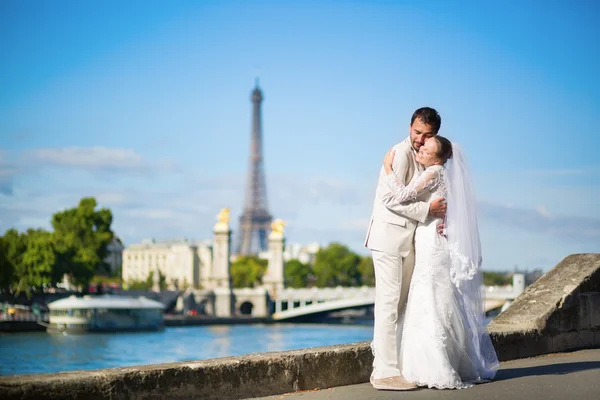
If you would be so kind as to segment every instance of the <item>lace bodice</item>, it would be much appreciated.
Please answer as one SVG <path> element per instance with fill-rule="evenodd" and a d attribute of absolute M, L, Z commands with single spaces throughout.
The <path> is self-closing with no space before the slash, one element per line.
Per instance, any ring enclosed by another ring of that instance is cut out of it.
<path fill-rule="evenodd" d="M 429 192 L 433 195 L 429 198 L 443 197 L 447 197 L 446 171 L 444 167 L 439 165 L 434 165 L 426 168 L 418 177 L 414 179 L 407 185 L 403 184 L 393 171 L 386 176 L 386 183 L 394 194 L 394 199 L 399 203 L 407 203 L 413 201 L 425 193 Z"/>

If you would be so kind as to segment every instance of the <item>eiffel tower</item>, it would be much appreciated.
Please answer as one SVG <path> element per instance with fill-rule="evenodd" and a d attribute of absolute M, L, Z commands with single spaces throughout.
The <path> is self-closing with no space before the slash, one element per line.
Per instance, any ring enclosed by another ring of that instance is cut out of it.
<path fill-rule="evenodd" d="M 237 255 L 255 255 L 262 251 L 267 250 L 267 236 L 272 218 L 268 211 L 265 179 L 262 150 L 261 104 L 263 96 L 258 84 L 258 77 L 251 95 L 251 100 L 253 104 L 251 145 L 250 152 L 250 163 L 247 177 L 244 208 L 243 212 L 239 219 L 238 243 L 236 250 Z"/>

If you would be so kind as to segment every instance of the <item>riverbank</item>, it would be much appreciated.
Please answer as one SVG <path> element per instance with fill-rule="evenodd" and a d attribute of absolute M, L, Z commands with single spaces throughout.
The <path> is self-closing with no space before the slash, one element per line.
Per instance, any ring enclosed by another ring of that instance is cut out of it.
<path fill-rule="evenodd" d="M 18 333 L 33 332 L 44 332 L 46 328 L 38 323 L 37 321 L 29 320 L 2 320 L 0 323 L 0 333 L 14 334 Z M 47 321 L 40 321 L 44 323 L 47 323 Z"/>
<path fill-rule="evenodd" d="M 236 325 L 286 323 L 297 323 L 295 322 L 279 322 L 267 317 L 237 317 L 223 318 L 206 316 L 164 315 L 164 323 L 166 327 L 204 326 L 223 325 Z M 13 321 L 9 320 L 2 320 L 0 323 L 0 333 L 10 334 L 14 334 L 30 332 L 45 332 L 46 327 L 36 321 L 30 320 L 25 321 L 17 320 Z M 367 318 L 328 318 L 317 321 L 301 322 L 299 323 L 318 323 L 336 325 L 372 325 L 374 320 Z M 47 325 L 48 321 L 39 321 Z"/>
<path fill-rule="evenodd" d="M 220 325 L 262 324 L 274 322 L 269 318 L 241 317 L 237 318 L 223 318 L 203 316 L 164 315 L 164 323 L 166 327 L 185 326 Z M 0 322 L 0 333 L 15 334 L 29 332 L 45 332 L 46 328 L 43 324 L 48 324 L 48 321 L 20 320 L 4 320 Z"/>
<path fill-rule="evenodd" d="M 195 316 L 173 315 L 165 315 L 164 320 L 165 326 L 175 327 L 176 326 L 191 326 L 214 325 L 229 325 L 252 324 L 264 324 L 273 322 L 270 318 L 244 317 L 235 317 L 225 318 L 206 316 Z"/>

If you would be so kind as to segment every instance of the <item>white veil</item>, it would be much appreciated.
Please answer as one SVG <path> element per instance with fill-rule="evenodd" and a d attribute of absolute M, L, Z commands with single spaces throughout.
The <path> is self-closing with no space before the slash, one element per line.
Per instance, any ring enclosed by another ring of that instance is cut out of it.
<path fill-rule="evenodd" d="M 452 143 L 453 156 L 448 162 L 447 177 L 447 187 L 448 191 L 446 219 L 445 223 L 451 262 L 450 271 L 451 279 L 458 290 L 464 303 L 465 317 L 465 326 L 471 334 L 470 338 L 473 342 L 473 348 L 479 350 L 478 354 L 472 355 L 473 359 L 478 361 L 479 379 L 489 379 L 499 367 L 497 356 L 486 328 L 484 304 L 483 282 L 481 269 L 482 259 L 480 238 L 477 219 L 477 214 L 475 193 L 472 184 L 472 178 L 464 154 L 458 145 Z"/>

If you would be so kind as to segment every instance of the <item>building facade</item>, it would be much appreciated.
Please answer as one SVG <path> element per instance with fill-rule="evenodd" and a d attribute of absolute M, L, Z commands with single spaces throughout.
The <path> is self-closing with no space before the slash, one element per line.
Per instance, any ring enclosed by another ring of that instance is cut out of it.
<path fill-rule="evenodd" d="M 285 244 L 283 252 L 283 261 L 287 262 L 291 260 L 297 260 L 304 264 L 308 264 L 310 265 L 314 264 L 315 259 L 320 247 L 319 243 L 315 242 L 307 245 L 303 245 L 298 243 L 289 244 Z M 271 257 L 270 251 L 264 251 L 259 253 L 259 258 L 269 260 Z"/>
<path fill-rule="evenodd" d="M 152 272 L 155 277 L 161 275 L 165 277 L 166 283 L 170 289 L 197 288 L 207 286 L 207 281 L 211 275 L 212 263 L 212 245 L 210 241 L 194 242 L 185 239 L 166 241 L 156 241 L 152 239 L 148 239 L 139 244 L 134 244 L 126 248 L 123 252 L 122 278 L 125 285 L 131 281 L 145 281 Z"/>

